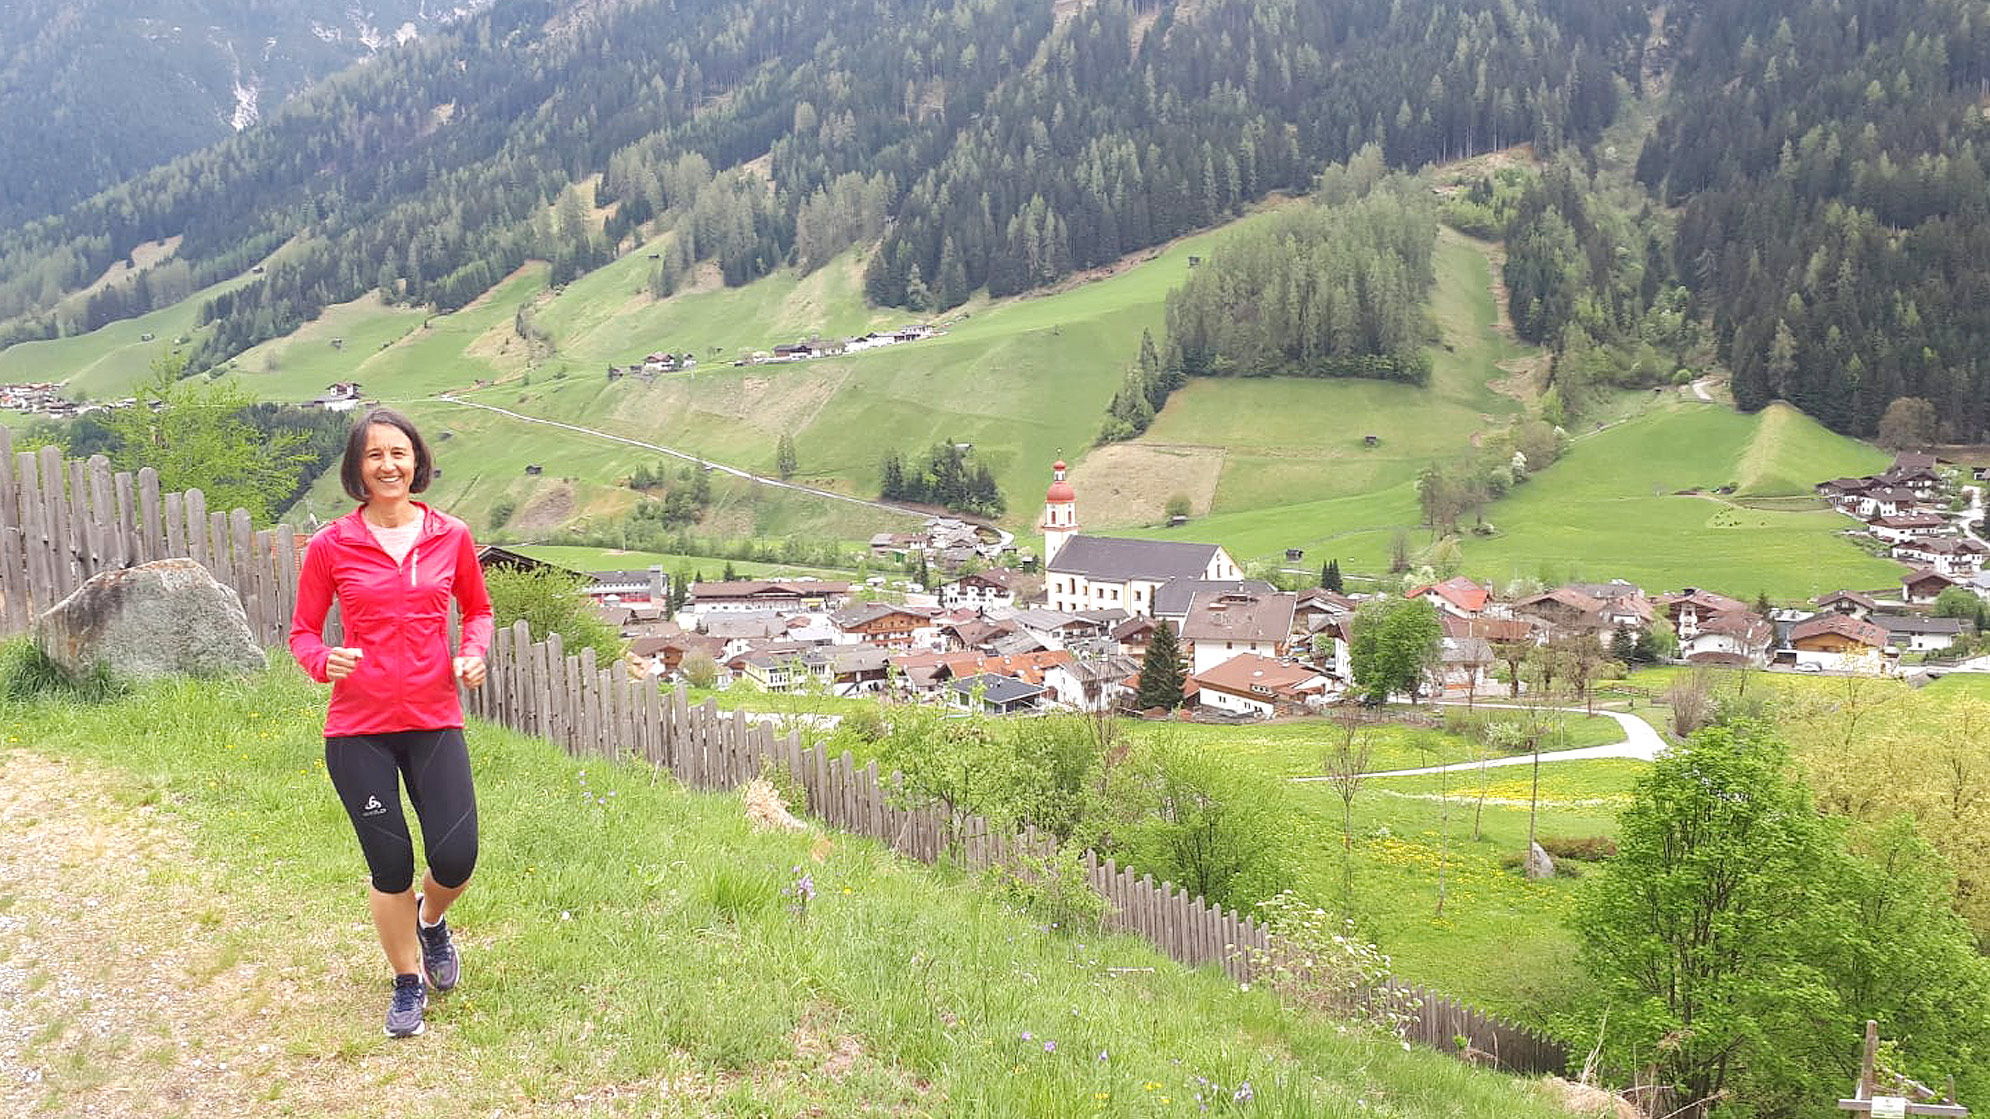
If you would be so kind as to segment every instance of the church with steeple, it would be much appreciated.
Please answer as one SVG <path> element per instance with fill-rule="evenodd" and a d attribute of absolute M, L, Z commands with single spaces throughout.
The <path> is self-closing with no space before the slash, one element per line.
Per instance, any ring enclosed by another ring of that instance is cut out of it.
<path fill-rule="evenodd" d="M 1189 596 L 1213 582 L 1233 583 L 1243 577 L 1238 565 L 1221 545 L 1119 538 L 1083 534 L 1079 520 L 1075 488 L 1066 478 L 1067 464 L 1060 460 L 1052 466 L 1053 479 L 1046 492 L 1043 517 L 1038 527 L 1044 536 L 1046 602 L 1050 609 L 1065 612 L 1115 608 L 1153 618 L 1159 600 L 1179 597 L 1185 606 Z"/>

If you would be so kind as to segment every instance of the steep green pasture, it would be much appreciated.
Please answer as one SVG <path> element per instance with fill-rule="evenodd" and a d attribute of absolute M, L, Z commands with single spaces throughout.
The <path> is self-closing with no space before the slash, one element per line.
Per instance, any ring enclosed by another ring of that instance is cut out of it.
<path fill-rule="evenodd" d="M 560 362 L 591 371 L 637 362 L 651 351 L 692 352 L 702 362 L 725 364 L 756 351 L 769 351 L 777 344 L 811 338 L 851 336 L 918 317 L 905 312 L 872 310 L 865 305 L 861 287 L 862 261 L 850 252 L 805 278 L 786 268 L 742 288 L 709 287 L 684 290 L 667 300 L 654 300 L 646 292 L 647 277 L 654 264 L 648 253 L 660 250 L 669 238 L 663 238 L 568 284 L 536 314 L 538 325 L 552 334 Z"/>
<path fill-rule="evenodd" d="M 1213 513 L 1236 513 L 1374 493 L 1408 483 L 1425 464 L 1467 453 L 1472 433 L 1520 410 L 1519 401 L 1491 390 L 1487 383 L 1506 375 L 1496 365 L 1522 352 L 1496 333 L 1487 259 L 1481 245 L 1446 235 L 1437 245 L 1437 281 L 1430 300 L 1439 340 L 1431 349 L 1433 368 L 1429 386 L 1351 379 L 1202 379 L 1181 389 L 1137 443 L 1203 446 L 1224 458 Z"/>
<path fill-rule="evenodd" d="M 243 275 L 211 285 L 181 302 L 132 319 L 111 323 L 86 334 L 16 345 L 0 351 L 0 382 L 14 383 L 50 381 L 61 382 L 70 398 L 100 400 L 121 398 L 152 376 L 150 364 L 170 351 L 174 339 L 195 334 L 199 308 L 206 300 L 244 285 L 254 277 Z M 147 333 L 153 336 L 151 341 L 142 340 Z"/>
<path fill-rule="evenodd" d="M 1816 483 L 1839 477 L 1858 477 L 1886 468 L 1890 458 L 1876 448 L 1841 437 L 1791 406 L 1777 401 L 1760 412 L 1756 427 L 1736 466 L 1735 481 L 1737 497 L 1788 497 L 1813 495 Z"/>
<path fill-rule="evenodd" d="M 1836 535 L 1851 523 L 1830 511 L 1773 511 L 1742 507 L 1710 492 L 1741 480 L 1745 463 L 1759 484 L 1777 488 L 1770 478 L 1795 476 L 1806 445 L 1825 444 L 1815 479 L 1823 480 L 1845 465 L 1871 461 L 1853 441 L 1810 431 L 1772 413 L 1748 416 L 1713 407 L 1684 405 L 1662 408 L 1578 441 L 1567 456 L 1487 510 L 1499 536 L 1466 539 L 1466 567 L 1472 573 L 1501 582 L 1518 577 L 1556 580 L 1624 578 L 1653 589 L 1700 586 L 1747 598 L 1762 590 L 1779 599 L 1809 598 L 1840 587 L 1877 588 L 1898 582 L 1901 565 L 1869 555 Z"/>
<path fill-rule="evenodd" d="M 855 573 L 842 570 L 699 556 L 689 556 L 633 550 L 606 549 L 564 545 L 517 545 L 510 550 L 577 572 L 608 570 L 641 570 L 661 564 L 666 574 L 673 575 L 681 568 L 716 579 L 729 562 L 738 575 L 751 578 L 766 577 L 786 578 L 807 575 L 828 579 L 849 580 Z"/>
<path fill-rule="evenodd" d="M 417 310 L 383 306 L 374 295 L 328 309 L 319 318 L 286 338 L 262 344 L 234 360 L 232 375 L 246 390 L 262 399 L 289 401 L 311 399 L 333 381 L 358 380 L 367 397 L 398 405 L 442 392 L 461 391 L 500 375 L 491 360 L 501 342 L 517 346 L 522 355 L 524 343 L 515 338 L 511 324 L 519 307 L 534 300 L 546 285 L 546 266 L 534 263 L 518 271 L 471 304 L 451 314 L 427 316 Z M 331 338 L 342 338 L 343 348 L 332 348 Z"/>
<path fill-rule="evenodd" d="M 379 387 L 360 378 L 359 370 L 371 358 L 420 329 L 425 313 L 415 308 L 386 306 L 375 292 L 359 299 L 326 308 L 318 317 L 284 337 L 267 341 L 249 349 L 229 363 L 232 377 L 258 399 L 293 402 L 313 398 L 333 382 L 358 380 L 369 397 L 378 395 Z"/>
<path fill-rule="evenodd" d="M 863 308 L 856 264 L 846 258 L 801 281 L 785 273 L 743 288 L 686 292 L 660 303 L 639 292 L 647 254 L 619 262 L 621 287 L 593 291 L 602 272 L 575 282 L 538 313 L 538 323 L 552 331 L 570 373 L 562 380 L 535 373 L 529 385 L 495 385 L 478 399 L 700 453 L 726 463 L 772 473 L 777 441 L 784 432 L 795 439 L 802 481 L 857 494 L 875 493 L 878 463 L 887 450 L 912 455 L 941 440 L 972 443 L 1009 497 L 1012 523 L 1033 523 L 1049 462 L 1088 447 L 1145 329 L 1159 330 L 1164 293 L 1180 279 L 1190 253 L 1206 252 L 1217 233 L 1184 240 L 1113 275 L 1052 295 L 973 305 L 949 314 L 945 334 L 928 340 L 816 361 L 734 367 L 730 355 L 817 333 L 835 337 L 900 322 L 905 314 L 872 314 Z M 702 363 L 688 374 L 608 382 L 605 365 L 626 363 L 653 349 L 697 352 Z"/>

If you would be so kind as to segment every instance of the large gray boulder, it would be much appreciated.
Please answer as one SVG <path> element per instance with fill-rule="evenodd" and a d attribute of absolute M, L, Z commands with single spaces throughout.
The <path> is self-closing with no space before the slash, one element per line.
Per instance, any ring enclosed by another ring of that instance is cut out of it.
<path fill-rule="evenodd" d="M 120 678 L 143 681 L 176 675 L 213 675 L 266 669 L 267 657 L 255 641 L 236 591 L 216 581 L 205 567 L 190 558 L 153 561 L 136 567 L 99 573 L 42 615 L 36 623 L 36 640 L 44 652 L 67 672 L 80 678 L 100 662 Z"/>

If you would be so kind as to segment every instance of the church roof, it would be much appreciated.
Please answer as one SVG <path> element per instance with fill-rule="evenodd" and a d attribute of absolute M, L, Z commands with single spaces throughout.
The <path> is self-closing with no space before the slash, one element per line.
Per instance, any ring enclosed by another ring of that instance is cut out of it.
<path fill-rule="evenodd" d="M 1046 570 L 1054 573 L 1083 575 L 1089 578 L 1122 581 L 1133 579 L 1161 580 L 1199 577 L 1207 570 L 1218 549 L 1218 545 L 1171 541 L 1144 540 L 1082 535 L 1072 537 L 1059 549 Z"/>

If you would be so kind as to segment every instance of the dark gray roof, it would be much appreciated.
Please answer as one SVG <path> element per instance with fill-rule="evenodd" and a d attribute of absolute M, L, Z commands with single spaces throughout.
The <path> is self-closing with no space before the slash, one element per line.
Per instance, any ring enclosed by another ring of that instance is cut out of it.
<path fill-rule="evenodd" d="M 1233 594 L 1269 595 L 1276 592 L 1276 588 L 1270 583 L 1259 580 L 1208 580 L 1197 578 L 1178 578 L 1165 583 L 1154 591 L 1153 611 L 1156 616 L 1177 617 L 1187 615 L 1192 599 L 1199 594 Z"/>
<path fill-rule="evenodd" d="M 1122 581 L 1135 578 L 1158 580 L 1199 577 L 1206 571 L 1217 550 L 1217 545 L 1172 541 L 1145 540 L 1075 535 L 1063 545 L 1046 569 L 1051 572 Z"/>
<path fill-rule="evenodd" d="M 1044 693 L 1044 688 L 1012 677 L 988 673 L 952 680 L 951 686 L 954 691 L 969 695 L 978 688 L 982 689 L 984 701 L 998 705 L 1005 705 L 1038 697 Z"/>
<path fill-rule="evenodd" d="M 1874 614 L 1871 620 L 1890 633 L 1939 635 L 1943 634 L 1958 635 L 1965 629 L 1961 620 L 1953 618 L 1939 618 L 1914 615 L 1898 615 Z"/>

